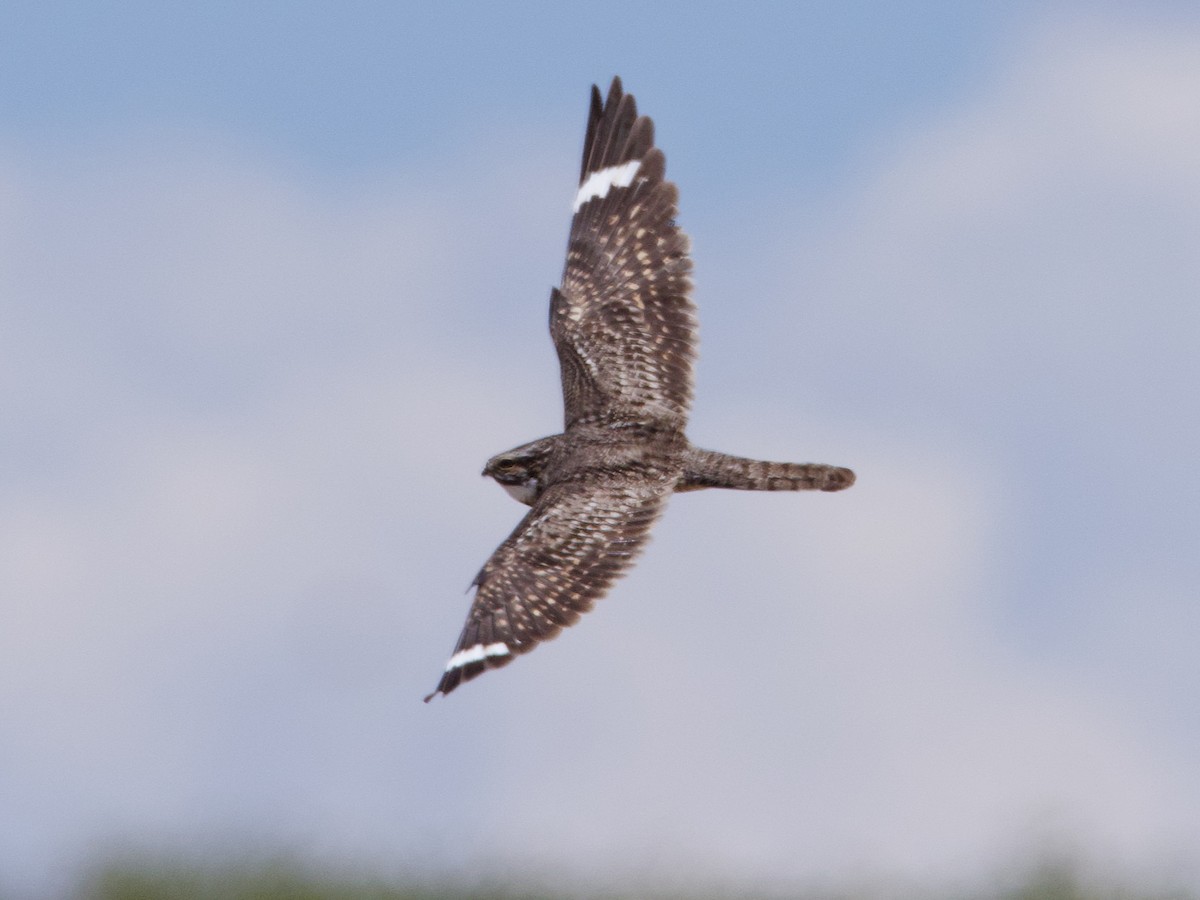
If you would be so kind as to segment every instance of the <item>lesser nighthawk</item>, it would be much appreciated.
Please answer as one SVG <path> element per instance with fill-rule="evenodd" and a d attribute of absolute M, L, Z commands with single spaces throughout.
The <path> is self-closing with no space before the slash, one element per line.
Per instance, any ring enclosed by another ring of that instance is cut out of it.
<path fill-rule="evenodd" d="M 605 102 L 594 85 L 562 286 L 551 291 L 549 328 L 560 362 L 564 401 L 564 433 L 534 441 L 491 458 L 483 470 L 531 509 L 473 579 L 476 593 L 463 631 L 431 700 L 492 668 L 502 667 L 578 620 L 634 561 L 671 493 L 713 487 L 752 490 L 843 490 L 855 482 L 852 470 L 827 465 L 765 462 L 691 447 L 684 431 L 691 401 L 696 339 L 695 309 L 691 299 L 689 240 L 675 223 L 677 188 L 665 178 L 665 156 L 654 144 L 653 121 L 637 114 L 635 100 L 615 77 Z"/>

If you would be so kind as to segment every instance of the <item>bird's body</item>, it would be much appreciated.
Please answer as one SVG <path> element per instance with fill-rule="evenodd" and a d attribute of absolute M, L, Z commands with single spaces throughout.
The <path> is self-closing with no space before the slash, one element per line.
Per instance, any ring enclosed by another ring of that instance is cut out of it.
<path fill-rule="evenodd" d="M 841 490 L 854 483 L 854 472 L 830 465 L 762 462 L 692 447 L 684 433 L 691 401 L 696 332 L 687 238 L 675 224 L 677 189 L 665 177 L 665 158 L 654 145 L 653 122 L 637 115 L 635 102 L 615 78 L 605 103 L 594 87 L 562 287 L 551 291 L 550 331 L 559 356 L 564 398 L 564 431 L 492 457 L 483 471 L 531 510 L 475 577 L 476 594 L 459 642 L 431 699 L 488 670 L 504 665 L 576 621 L 634 561 L 671 493 L 713 487 L 749 490 Z"/>
<path fill-rule="evenodd" d="M 841 490 L 854 482 L 851 470 L 820 464 L 773 462 L 744 458 L 693 447 L 682 432 L 663 432 L 643 430 L 629 434 L 614 434 L 612 429 L 579 426 L 566 433 L 539 439 L 492 458 L 482 474 L 494 478 L 517 500 L 531 507 L 546 486 L 580 476 L 593 477 L 599 472 L 620 470 L 631 471 L 649 464 L 671 482 L 673 493 L 712 487 L 747 490 Z M 579 468 L 585 459 L 587 468 Z"/>

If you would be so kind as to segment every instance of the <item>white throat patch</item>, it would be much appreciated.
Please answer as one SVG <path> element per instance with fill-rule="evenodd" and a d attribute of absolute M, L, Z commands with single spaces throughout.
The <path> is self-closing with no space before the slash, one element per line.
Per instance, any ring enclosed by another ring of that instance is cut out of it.
<path fill-rule="evenodd" d="M 532 506 L 537 494 L 537 479 L 531 479 L 526 482 L 517 485 L 503 484 L 501 485 L 513 498 L 526 505 Z"/>

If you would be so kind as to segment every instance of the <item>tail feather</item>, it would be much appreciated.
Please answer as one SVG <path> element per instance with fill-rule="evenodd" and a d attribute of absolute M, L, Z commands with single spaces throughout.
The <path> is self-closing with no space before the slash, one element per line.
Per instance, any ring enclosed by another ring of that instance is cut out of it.
<path fill-rule="evenodd" d="M 685 491 L 709 488 L 773 491 L 819 490 L 828 492 L 842 490 L 854 484 L 856 476 L 850 469 L 823 464 L 774 462 L 750 459 L 697 448 L 689 448 L 686 455 L 684 472 L 675 491 Z"/>

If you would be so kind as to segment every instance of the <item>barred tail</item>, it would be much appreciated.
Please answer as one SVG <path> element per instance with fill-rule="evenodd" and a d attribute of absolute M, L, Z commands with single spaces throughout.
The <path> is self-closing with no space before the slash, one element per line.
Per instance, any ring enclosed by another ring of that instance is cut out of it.
<path fill-rule="evenodd" d="M 712 487 L 729 489 L 774 491 L 789 490 L 805 490 L 838 491 L 849 487 L 855 483 L 855 473 L 849 469 L 821 464 L 802 464 L 773 462 L 749 459 L 691 447 L 686 451 L 684 470 L 675 491 L 686 491 Z"/>

